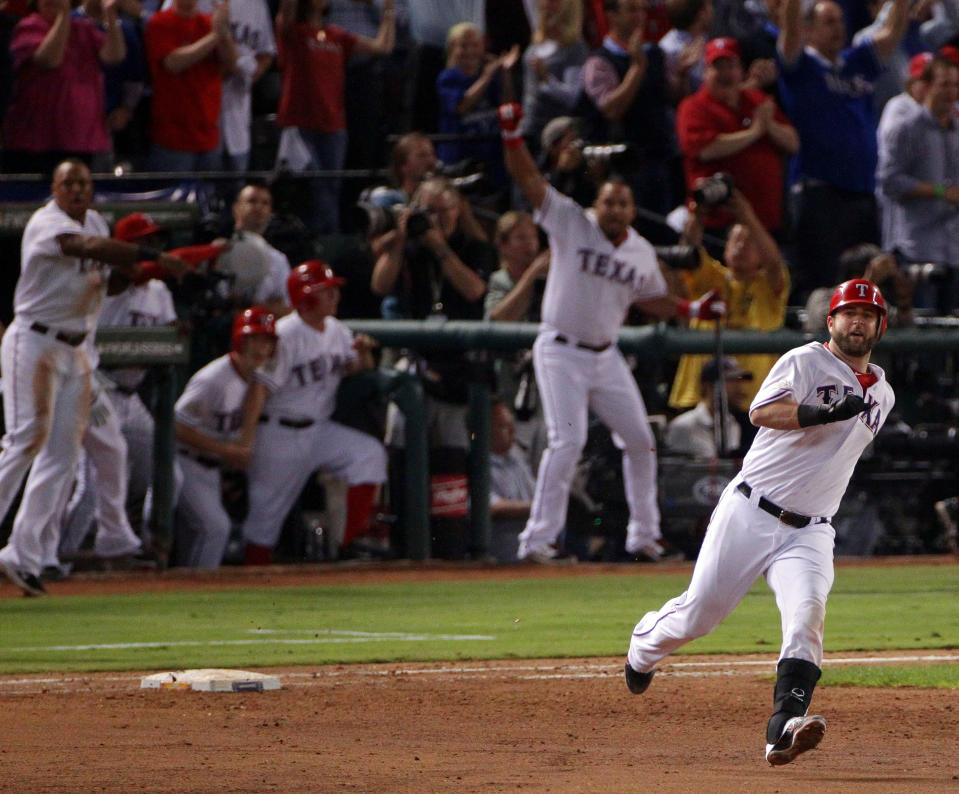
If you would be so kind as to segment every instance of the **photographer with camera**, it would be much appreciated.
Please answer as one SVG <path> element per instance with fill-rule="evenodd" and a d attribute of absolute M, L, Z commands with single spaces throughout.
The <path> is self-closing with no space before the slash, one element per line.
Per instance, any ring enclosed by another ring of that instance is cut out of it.
<path fill-rule="evenodd" d="M 784 158 L 795 153 L 799 145 L 798 134 L 772 98 L 757 89 L 746 87 L 738 42 L 732 38 L 715 38 L 706 44 L 704 80 L 702 86 L 678 105 L 677 130 L 682 153 L 687 187 L 690 193 L 699 180 L 721 172 L 728 174 L 754 208 L 765 228 L 775 236 L 783 227 Z M 718 180 L 715 184 L 707 183 L 696 200 L 698 204 L 720 205 L 727 200 L 729 193 Z M 706 228 L 712 230 L 727 228 L 737 220 L 728 213 L 716 211 L 703 218 Z"/>
<path fill-rule="evenodd" d="M 699 268 L 677 271 L 688 295 L 696 295 L 706 290 L 718 290 L 727 307 L 727 313 L 721 321 L 724 328 L 770 331 L 783 327 L 790 284 L 789 274 L 778 246 L 759 219 L 752 206 L 740 190 L 733 187 L 727 200 L 717 205 L 694 204 L 682 236 L 682 242 L 699 247 Z M 709 355 L 683 355 L 680 360 L 669 400 L 670 406 L 675 409 L 691 408 L 698 403 L 701 395 L 701 369 Z M 736 220 L 725 243 L 723 257 L 725 264 L 713 258 L 702 245 L 704 218 L 717 209 L 731 215 Z M 741 367 L 753 375 L 745 388 L 745 399 L 749 401 L 779 356 L 772 354 L 749 354 L 736 357 Z M 706 331 L 715 330 L 715 321 L 693 318 L 689 328 Z M 707 185 L 708 180 L 701 180 L 694 185 L 694 194 Z"/>
<path fill-rule="evenodd" d="M 447 320 L 481 320 L 487 279 L 496 266 L 495 252 L 489 244 L 468 234 L 461 225 L 462 197 L 449 180 L 429 177 L 416 189 L 411 206 L 399 212 L 395 235 L 376 260 L 370 285 L 374 294 L 390 300 L 395 317 L 442 323 Z M 477 377 L 485 375 L 459 351 L 424 349 L 405 352 L 405 367 L 422 377 L 426 400 L 434 502 L 434 556 L 461 559 L 466 553 L 466 461 L 471 442 L 467 426 L 468 385 Z M 387 444 L 391 449 L 391 480 L 402 468 L 403 416 L 391 405 L 386 434 Z M 452 489 L 465 495 L 461 507 L 440 511 L 440 501 Z M 402 497 L 402 488 L 390 488 L 396 500 Z M 398 530 L 397 541 L 404 535 Z M 402 517 L 402 508 L 395 513 Z"/>

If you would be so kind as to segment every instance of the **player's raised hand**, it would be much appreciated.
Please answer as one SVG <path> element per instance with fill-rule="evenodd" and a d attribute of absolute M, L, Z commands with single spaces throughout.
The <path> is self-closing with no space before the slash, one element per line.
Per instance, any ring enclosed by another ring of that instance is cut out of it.
<path fill-rule="evenodd" d="M 514 133 L 516 132 L 523 117 L 523 110 L 521 104 L 515 103 L 506 103 L 499 106 L 497 113 L 500 128 L 503 133 Z"/>
<path fill-rule="evenodd" d="M 846 420 L 858 415 L 869 408 L 869 404 L 860 396 L 851 392 L 835 402 L 828 405 L 812 405 L 802 404 L 797 407 L 797 414 L 800 427 L 804 427 Z"/>

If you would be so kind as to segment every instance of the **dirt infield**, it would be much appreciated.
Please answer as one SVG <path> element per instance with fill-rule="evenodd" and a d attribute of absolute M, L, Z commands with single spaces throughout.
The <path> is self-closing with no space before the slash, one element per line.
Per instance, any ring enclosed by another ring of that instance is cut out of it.
<path fill-rule="evenodd" d="M 452 664 L 346 665 L 268 670 L 279 674 L 284 688 L 278 692 L 223 694 L 139 689 L 140 673 L 0 677 L 0 791 L 7 792 L 489 792 L 512 791 L 553 792 L 959 792 L 959 757 L 955 745 L 959 695 L 954 692 L 826 687 L 817 692 L 816 707 L 830 722 L 822 747 L 784 768 L 769 768 L 762 755 L 775 658 L 757 657 L 676 657 L 662 668 L 645 696 L 630 696 L 622 680 L 622 659 L 522 660 Z M 56 595 L 152 588 L 235 586 L 241 576 L 246 586 L 364 580 L 368 578 L 555 575 L 549 570 L 504 571 L 424 568 L 319 572 L 301 569 L 218 574 L 197 578 L 176 575 L 88 577 L 50 587 Z M 0 587 L 0 597 L 11 596 L 9 585 Z"/>

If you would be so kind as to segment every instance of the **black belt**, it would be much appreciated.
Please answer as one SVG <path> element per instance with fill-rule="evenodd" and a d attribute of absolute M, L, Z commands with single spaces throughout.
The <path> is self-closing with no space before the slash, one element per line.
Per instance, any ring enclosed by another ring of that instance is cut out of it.
<path fill-rule="evenodd" d="M 557 334 L 554 338 L 556 342 L 563 344 L 573 344 L 578 348 L 598 353 L 603 352 L 611 346 L 611 341 L 601 345 L 591 345 L 587 343 L 579 341 L 572 343 L 565 335 Z"/>
<path fill-rule="evenodd" d="M 279 425 L 286 427 L 296 429 L 302 429 L 312 426 L 315 422 L 311 419 L 291 419 L 281 417 L 276 420 Z M 258 418 L 260 423 L 267 423 L 270 419 L 270 415 L 262 415 Z"/>
<path fill-rule="evenodd" d="M 218 459 L 201 454 L 185 448 L 179 448 L 178 453 L 183 455 L 207 468 L 217 468 L 221 465 Z"/>
<path fill-rule="evenodd" d="M 758 504 L 759 508 L 776 518 L 783 523 L 798 529 L 806 527 L 811 524 L 829 522 L 829 517 L 811 517 L 785 510 L 781 508 L 764 497 L 760 497 Z M 752 488 L 743 480 L 736 488 L 748 498 L 752 495 Z"/>
<path fill-rule="evenodd" d="M 50 327 L 35 321 L 29 329 L 43 335 L 51 335 L 57 340 L 65 343 L 76 348 L 85 341 L 87 334 L 84 332 L 53 331 Z"/>

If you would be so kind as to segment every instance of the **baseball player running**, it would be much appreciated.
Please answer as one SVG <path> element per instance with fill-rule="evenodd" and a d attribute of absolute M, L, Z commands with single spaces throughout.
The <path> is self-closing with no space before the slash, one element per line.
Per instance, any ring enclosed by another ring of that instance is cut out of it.
<path fill-rule="evenodd" d="M 263 307 L 251 307 L 238 314 L 232 325 L 231 351 L 203 367 L 191 377 L 174 408 L 178 463 L 184 475 L 176 510 L 176 538 L 177 562 L 192 567 L 215 568 L 220 565 L 229 540 L 231 520 L 222 503 L 221 464 L 245 469 L 250 453 L 238 443 L 244 399 L 254 370 L 265 364 L 274 351 L 277 341 L 275 316 Z"/>
<path fill-rule="evenodd" d="M 355 337 L 335 316 L 343 282 L 323 261 L 310 259 L 292 270 L 286 283 L 294 312 L 276 321 L 277 351 L 273 358 L 256 370 L 243 411 L 242 443 L 251 443 L 255 431 L 256 440 L 249 466 L 249 511 L 243 528 L 247 564 L 268 564 L 285 518 L 313 471 L 323 469 L 349 482 L 344 546 L 366 527 L 378 484 L 386 481 L 386 453 L 381 443 L 370 435 L 331 420 L 339 384 L 344 376 L 373 367 L 374 341 L 362 333 Z"/>
<path fill-rule="evenodd" d="M 534 370 L 542 398 L 549 444 L 541 459 L 530 517 L 519 539 L 518 559 L 536 562 L 560 561 L 566 556 L 554 545 L 564 526 L 571 481 L 587 437 L 588 407 L 611 429 L 623 455 L 625 491 L 630 513 L 626 536 L 626 551 L 646 559 L 661 560 L 664 556 L 657 499 L 655 441 L 648 423 L 644 401 L 616 341 L 628 308 L 635 302 L 643 311 L 661 319 L 679 315 L 714 320 L 723 310 L 714 291 L 692 302 L 668 294 L 653 247 L 630 226 L 637 214 L 630 187 L 620 180 L 609 179 L 600 186 L 594 206 L 587 211 L 549 185 L 536 166 L 517 129 L 522 113 L 519 104 L 506 104 L 499 109 L 507 169 L 536 212 L 535 220 L 548 232 L 551 262 L 542 303 L 542 322 L 533 349 Z"/>
<path fill-rule="evenodd" d="M 894 404 L 894 395 L 881 368 L 869 362 L 871 350 L 887 326 L 886 305 L 878 288 L 868 280 L 856 279 L 842 283 L 832 295 L 827 323 L 831 341 L 810 343 L 782 355 L 765 379 L 750 408 L 750 420 L 760 428 L 739 473 L 725 489 L 713 513 L 687 591 L 641 619 L 632 633 L 625 670 L 627 686 L 636 695 L 647 689 L 659 661 L 690 640 L 708 633 L 734 609 L 760 574 L 765 576 L 780 609 L 783 635 L 774 694 L 774 710 L 766 728 L 766 758 L 771 765 L 785 765 L 820 742 L 827 726 L 824 717 L 807 715 L 814 687 L 820 676 L 826 599 L 833 581 L 834 530 L 831 523 L 859 457 L 881 428 Z"/>
<path fill-rule="evenodd" d="M 79 161 L 66 160 L 55 168 L 52 184 L 53 199 L 32 214 L 23 234 L 20 275 L 14 292 L 14 319 L 3 338 L 0 358 L 4 379 L 4 406 L 7 429 L 0 458 L 0 510 L 7 511 L 29 467 L 30 471 L 8 543 L 0 551 L 0 570 L 28 596 L 45 595 L 39 576 L 47 533 L 59 533 L 58 514 L 65 502 L 63 494 L 72 482 L 90 405 L 90 364 L 84 342 L 95 329 L 111 267 L 130 278 L 137 273 L 139 261 L 155 260 L 173 275 L 183 275 L 187 264 L 178 258 L 147 247 L 110 239 L 107 224 L 101 215 L 92 209 L 93 185 L 89 168 Z"/>

